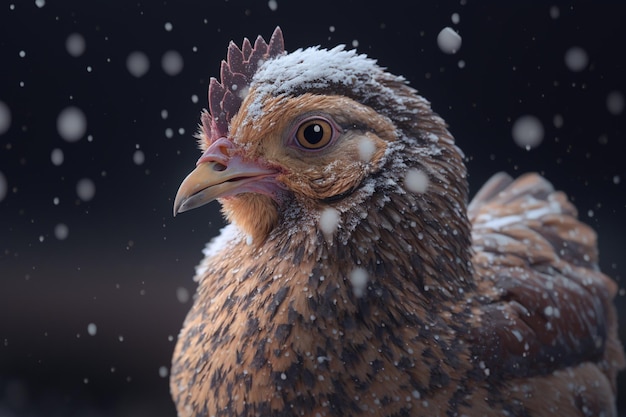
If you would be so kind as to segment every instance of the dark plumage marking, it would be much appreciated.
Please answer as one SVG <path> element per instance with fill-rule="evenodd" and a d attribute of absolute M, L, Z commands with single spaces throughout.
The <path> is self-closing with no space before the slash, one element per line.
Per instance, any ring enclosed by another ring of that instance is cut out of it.
<path fill-rule="evenodd" d="M 265 365 L 267 361 L 267 357 L 266 348 L 267 341 L 264 337 L 257 342 L 256 351 L 252 360 L 251 365 L 255 370 L 261 369 Z"/>
<path fill-rule="evenodd" d="M 256 317 L 248 317 L 248 320 L 246 324 L 246 328 L 243 334 L 243 336 L 244 340 L 259 332 L 259 319 Z"/>
<path fill-rule="evenodd" d="M 376 359 L 371 362 L 370 363 L 370 367 L 372 371 L 372 375 L 376 375 L 377 374 L 382 370 L 384 370 L 384 362 L 378 359 Z"/>
<path fill-rule="evenodd" d="M 269 313 L 271 318 L 274 318 L 281 304 L 284 300 L 290 288 L 286 286 L 283 286 L 276 292 L 265 310 Z"/>
<path fill-rule="evenodd" d="M 295 248 L 295 250 L 293 254 L 293 262 L 295 265 L 299 265 L 302 261 L 304 254 L 305 249 L 304 245 L 300 245 Z"/>
<path fill-rule="evenodd" d="M 434 391 L 437 389 L 448 386 L 450 382 L 450 377 L 441 367 L 440 362 L 435 364 L 431 364 L 430 371 L 429 390 Z"/>
<path fill-rule="evenodd" d="M 274 337 L 277 342 L 281 345 L 283 345 L 286 341 L 290 334 L 293 326 L 292 324 L 279 324 L 276 328 L 274 333 Z"/>

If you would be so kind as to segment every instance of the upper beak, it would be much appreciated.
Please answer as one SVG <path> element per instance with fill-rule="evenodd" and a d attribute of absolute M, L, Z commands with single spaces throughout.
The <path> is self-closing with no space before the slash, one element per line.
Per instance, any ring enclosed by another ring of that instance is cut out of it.
<path fill-rule="evenodd" d="M 275 196 L 277 185 L 275 178 L 278 172 L 261 166 L 253 161 L 247 161 L 237 155 L 230 155 L 230 151 L 234 146 L 231 141 L 226 138 L 220 138 L 210 145 L 198 161 L 195 169 L 184 179 L 179 188 L 174 203 L 174 215 L 202 206 L 218 198 L 230 196 L 246 192 L 255 192 Z"/>

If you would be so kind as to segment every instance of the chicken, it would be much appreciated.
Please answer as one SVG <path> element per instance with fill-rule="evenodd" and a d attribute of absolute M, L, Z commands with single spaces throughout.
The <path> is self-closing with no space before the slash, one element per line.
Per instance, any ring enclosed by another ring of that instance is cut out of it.
<path fill-rule="evenodd" d="M 172 363 L 170 388 L 180 416 L 615 416 L 616 373 L 624 367 L 623 349 L 617 337 L 617 320 L 613 300 L 617 285 L 599 270 L 595 235 L 591 228 L 577 220 L 575 207 L 538 174 L 527 174 L 515 180 L 503 173 L 495 175 L 468 205 L 468 186 L 463 158 L 444 122 L 403 78 L 388 73 L 373 60 L 341 46 L 328 50 L 316 47 L 284 53 L 282 32 L 277 27 L 269 42 L 244 40 L 241 50 L 232 41 L 221 67 L 221 82 L 210 80 L 209 110 L 202 113 L 199 141 L 203 154 L 176 194 L 174 215 L 218 200 L 229 223 L 204 251 L 206 256 L 196 270 L 197 293 L 177 341 Z"/>

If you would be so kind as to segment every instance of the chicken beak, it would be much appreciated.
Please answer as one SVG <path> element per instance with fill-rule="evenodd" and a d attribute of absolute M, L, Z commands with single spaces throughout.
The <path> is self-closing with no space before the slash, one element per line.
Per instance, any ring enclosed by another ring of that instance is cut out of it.
<path fill-rule="evenodd" d="M 229 151 L 234 145 L 227 138 L 220 138 L 209 147 L 198 161 L 196 167 L 182 182 L 175 197 L 174 208 L 174 215 L 202 206 L 218 198 L 231 196 L 247 192 L 255 192 L 274 196 L 277 187 L 276 179 L 277 171 L 265 168 L 255 161 L 246 161 L 240 156 L 231 156 Z"/>

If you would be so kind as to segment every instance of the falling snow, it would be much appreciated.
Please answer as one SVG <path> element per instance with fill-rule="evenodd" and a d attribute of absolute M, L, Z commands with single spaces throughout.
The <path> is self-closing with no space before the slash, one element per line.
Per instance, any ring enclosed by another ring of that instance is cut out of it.
<path fill-rule="evenodd" d="M 76 188 L 76 192 L 78 196 L 82 201 L 87 202 L 93 199 L 95 195 L 95 185 L 93 181 L 87 178 L 85 178 L 78 181 Z"/>
<path fill-rule="evenodd" d="M 623 93 L 619 91 L 615 90 L 610 92 L 607 97 L 606 103 L 608 111 L 613 115 L 619 115 L 623 112 L 625 105 L 625 101 Z"/>
<path fill-rule="evenodd" d="M 327 207 L 321 212 L 319 221 L 319 225 L 321 230 L 325 235 L 330 236 L 334 234 L 338 227 L 340 220 L 340 216 L 339 212 L 335 209 L 331 207 Z"/>
<path fill-rule="evenodd" d="M 35 3 L 38 8 L 43 8 L 45 6 L 46 2 L 45 0 L 35 0 Z"/>
<path fill-rule="evenodd" d="M 10 128 L 11 122 L 11 112 L 9 107 L 4 102 L 0 101 L 0 135 L 4 134 Z"/>
<path fill-rule="evenodd" d="M 7 194 L 8 190 L 8 186 L 6 178 L 2 172 L 0 172 L 0 202 L 3 201 Z"/>
<path fill-rule="evenodd" d="M 460 21 L 460 15 L 457 13 L 453 13 L 451 16 L 451 20 L 453 24 L 458 24 Z"/>
<path fill-rule="evenodd" d="M 416 193 L 424 193 L 427 191 L 429 184 L 429 179 L 426 173 L 418 169 L 413 168 L 408 170 L 405 176 L 404 182 L 405 188 L 409 191 Z"/>
<path fill-rule="evenodd" d="M 89 323 L 87 327 L 87 331 L 90 336 L 95 336 L 97 333 L 97 325 L 94 323 Z"/>
<path fill-rule="evenodd" d="M 173 76 L 178 75 L 182 70 L 184 65 L 182 56 L 179 52 L 172 50 L 165 52 L 162 58 L 161 63 L 163 71 L 168 75 Z"/>
<path fill-rule="evenodd" d="M 140 150 L 136 150 L 133 154 L 133 162 L 137 165 L 142 165 L 145 161 L 145 157 L 144 152 Z"/>
<path fill-rule="evenodd" d="M 178 301 L 182 304 L 187 303 L 189 300 L 190 296 L 189 292 L 187 288 L 180 286 L 182 287 L 177 287 L 176 292 L 176 297 Z"/>
<path fill-rule="evenodd" d="M 169 371 L 168 367 L 164 366 L 160 366 L 158 370 L 158 373 L 161 378 L 165 378 L 168 376 L 169 372 Z"/>
<path fill-rule="evenodd" d="M 371 160 L 376 150 L 376 146 L 373 140 L 367 136 L 363 136 L 359 141 L 358 146 L 358 152 L 360 160 L 364 162 L 369 163 Z"/>
<path fill-rule="evenodd" d="M 583 49 L 579 47 L 570 47 L 566 52 L 564 57 L 565 63 L 568 69 L 574 72 L 581 72 L 587 67 L 588 63 L 588 57 L 587 52 Z"/>
<path fill-rule="evenodd" d="M 145 53 L 138 51 L 134 51 L 129 54 L 126 61 L 127 70 L 134 76 L 138 78 L 142 77 L 148 72 L 150 65 L 149 59 Z"/>
<path fill-rule="evenodd" d="M 450 27 L 444 27 L 439 33 L 437 37 L 437 43 L 441 51 L 447 54 L 455 54 L 460 49 L 462 42 L 461 36 Z"/>
<path fill-rule="evenodd" d="M 75 33 L 71 33 L 68 37 L 65 44 L 67 52 L 73 57 L 77 57 L 82 56 L 86 48 L 86 43 L 84 38 L 81 34 Z"/>
<path fill-rule="evenodd" d="M 558 19 L 560 15 L 560 11 L 558 7 L 559 6 L 551 6 L 549 10 L 549 14 L 552 19 Z"/>
<path fill-rule="evenodd" d="M 85 134 L 87 127 L 87 120 L 85 115 L 82 110 L 74 106 L 70 106 L 61 111 L 57 119 L 57 130 L 60 136 L 67 142 L 75 142 L 81 139 Z"/>
<path fill-rule="evenodd" d="M 544 136 L 544 129 L 540 120 L 536 117 L 532 115 L 525 115 L 518 118 L 514 123 L 512 129 L 512 135 L 515 143 L 522 148 L 529 150 L 540 145 Z"/>
<path fill-rule="evenodd" d="M 268 6 L 271 11 L 276 11 L 278 7 L 278 4 L 276 0 L 269 0 L 268 2 Z"/>
<path fill-rule="evenodd" d="M 64 154 L 62 150 L 58 148 L 56 148 L 52 150 L 51 155 L 51 161 L 55 166 L 59 166 L 63 164 L 64 160 Z"/>
<path fill-rule="evenodd" d="M 367 288 L 367 285 L 369 277 L 367 272 L 364 268 L 358 267 L 351 271 L 349 278 L 352 288 L 354 295 L 358 298 L 363 297 Z"/>
<path fill-rule="evenodd" d="M 67 225 L 66 225 L 62 223 L 56 225 L 54 229 L 54 233 L 55 237 L 59 240 L 64 240 L 68 237 L 69 233 L 69 229 Z"/>

